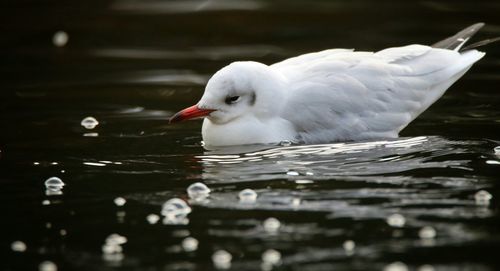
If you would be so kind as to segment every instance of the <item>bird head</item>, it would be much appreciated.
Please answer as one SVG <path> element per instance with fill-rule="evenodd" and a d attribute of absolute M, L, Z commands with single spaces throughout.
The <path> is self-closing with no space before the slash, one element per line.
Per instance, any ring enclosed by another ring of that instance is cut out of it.
<path fill-rule="evenodd" d="M 273 115 L 279 107 L 280 101 L 283 97 L 282 93 L 283 85 L 281 76 L 274 71 L 269 66 L 256 62 L 235 62 L 216 72 L 207 84 L 204 94 L 197 104 L 180 111 L 170 119 L 170 123 L 178 122 L 190 119 L 205 117 L 215 124 L 224 124 L 248 114 L 252 114 L 258 117 L 265 117 Z"/>

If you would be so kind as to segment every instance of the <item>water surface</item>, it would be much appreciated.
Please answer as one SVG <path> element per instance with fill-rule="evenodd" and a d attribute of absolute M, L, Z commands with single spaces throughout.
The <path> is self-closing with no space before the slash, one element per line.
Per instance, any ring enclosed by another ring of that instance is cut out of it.
<path fill-rule="evenodd" d="M 409 270 L 497 270 L 500 245 L 500 216 L 498 212 L 500 157 L 493 149 L 500 145 L 500 76 L 500 46 L 485 47 L 488 55 L 451 89 L 445 96 L 403 131 L 399 140 L 282 146 L 250 146 L 208 150 L 202 149 L 199 120 L 170 127 L 166 120 L 176 111 L 197 102 L 210 75 L 233 60 L 255 60 L 269 64 L 301 53 L 336 47 L 372 50 L 412 43 L 433 43 L 478 20 L 488 23 L 478 38 L 500 36 L 500 4 L 495 1 L 272 1 L 148 1 L 120 0 L 63 3 L 24 1 L 2 5 L 5 32 L 1 39 L 2 73 L 0 99 L 0 179 L 1 211 L 0 266 L 2 270 L 37 270 L 42 262 L 51 261 L 61 270 L 215 270 L 211 255 L 222 249 L 232 254 L 231 269 L 250 270 Z M 193 211 L 175 224 L 161 216 L 162 204 L 173 197 L 185 200 Z M 190 200 L 185 189 L 193 183 L 204 182 L 212 191 L 205 200 Z M 272 248 L 282 255 L 275 265 L 263 263 L 262 254 Z M 255 202 L 241 202 L 237 195 L 244 189 L 253 189 L 258 195 Z M 67 32 L 69 39 L 63 47 L 54 46 L 52 38 L 57 31 Z M 50 177 L 59 177 L 65 185 L 61 189 L 47 189 L 44 182 Z M 81 121 L 90 115 L 99 122 L 92 130 L 81 126 Z M 488 204 L 475 198 L 482 189 L 494 197 Z"/>

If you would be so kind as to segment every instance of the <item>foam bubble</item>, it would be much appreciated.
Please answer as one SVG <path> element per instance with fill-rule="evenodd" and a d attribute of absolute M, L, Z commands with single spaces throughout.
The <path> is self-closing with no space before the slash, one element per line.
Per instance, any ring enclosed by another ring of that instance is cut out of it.
<path fill-rule="evenodd" d="M 434 239 L 436 236 L 436 231 L 433 227 L 429 226 L 426 226 L 420 229 L 418 234 L 421 239 Z"/>
<path fill-rule="evenodd" d="M 354 252 L 355 246 L 355 242 L 351 240 L 347 240 L 343 243 L 343 247 L 346 253 L 348 254 L 352 254 Z"/>
<path fill-rule="evenodd" d="M 146 221 L 147 220 L 149 224 L 156 224 L 160 219 L 160 217 L 158 215 L 154 214 L 150 214 L 146 217 Z"/>
<path fill-rule="evenodd" d="M 240 202 L 245 203 L 255 203 L 255 202 L 257 198 L 257 194 L 254 190 L 250 189 L 245 189 L 241 191 L 240 191 L 238 195 Z"/>
<path fill-rule="evenodd" d="M 106 238 L 106 244 L 119 245 L 125 244 L 128 241 L 126 237 L 115 233 L 110 235 Z"/>
<path fill-rule="evenodd" d="M 229 269 L 231 265 L 232 255 L 228 252 L 224 250 L 217 250 L 212 256 L 212 260 L 216 268 L 223 269 Z"/>
<path fill-rule="evenodd" d="M 161 214 L 165 217 L 163 221 L 164 224 L 187 224 L 188 222 L 187 215 L 191 212 L 191 208 L 186 204 L 186 202 L 178 198 L 174 198 L 169 200 L 163 204 Z"/>
<path fill-rule="evenodd" d="M 279 265 L 281 262 L 281 254 L 279 251 L 272 249 L 267 249 L 262 255 L 262 261 L 267 264 L 274 265 Z"/>
<path fill-rule="evenodd" d="M 383 271 L 407 271 L 409 270 L 406 264 L 405 264 L 401 262 L 395 262 L 390 264 L 389 264 L 384 267 Z"/>
<path fill-rule="evenodd" d="M 50 261 L 45 261 L 39 264 L 39 271 L 57 271 L 57 265 L 54 263 Z"/>
<path fill-rule="evenodd" d="M 475 201 L 477 205 L 481 205 L 485 206 L 489 205 L 491 200 L 494 197 L 488 191 L 484 190 L 480 190 L 474 195 Z"/>
<path fill-rule="evenodd" d="M 404 226 L 406 222 L 406 221 L 405 217 L 400 214 L 393 214 L 389 216 L 386 221 L 390 226 L 400 228 Z"/>
<path fill-rule="evenodd" d="M 423 265 L 418 268 L 417 271 L 433 271 L 436 269 L 431 265 L 425 264 L 427 265 Z"/>
<path fill-rule="evenodd" d="M 69 36 L 66 32 L 62 31 L 57 31 L 53 36 L 52 41 L 55 46 L 60 47 L 64 47 L 67 43 L 69 40 Z"/>
<path fill-rule="evenodd" d="M 11 249 L 16 252 L 22 252 L 26 251 L 27 247 L 25 243 L 21 241 L 14 241 L 11 245 Z"/>
<path fill-rule="evenodd" d="M 204 199 L 208 197 L 211 191 L 206 185 L 200 182 L 199 182 L 191 184 L 187 189 L 187 192 L 190 198 L 194 200 L 200 200 Z"/>
<path fill-rule="evenodd" d="M 94 117 L 90 116 L 85 118 L 81 121 L 81 126 L 83 126 L 85 128 L 90 130 L 95 128 L 99 123 Z"/>
<path fill-rule="evenodd" d="M 45 184 L 46 189 L 55 192 L 60 192 L 65 185 L 65 184 L 60 178 L 56 177 L 51 177 L 47 179 L 44 184 Z"/>
<path fill-rule="evenodd" d="M 269 217 L 271 218 L 266 219 L 263 223 L 264 230 L 270 233 L 274 233 L 278 231 L 279 230 L 281 226 L 281 222 L 277 219 L 273 217 Z"/>
<path fill-rule="evenodd" d="M 181 245 L 184 250 L 184 251 L 189 252 L 196 251 L 198 248 L 198 244 L 199 244 L 198 240 L 192 237 L 188 237 L 183 240 Z"/>
<path fill-rule="evenodd" d="M 118 197 L 114 199 L 114 201 L 115 205 L 121 207 L 119 206 L 124 206 L 126 203 L 126 199 L 122 197 Z"/>

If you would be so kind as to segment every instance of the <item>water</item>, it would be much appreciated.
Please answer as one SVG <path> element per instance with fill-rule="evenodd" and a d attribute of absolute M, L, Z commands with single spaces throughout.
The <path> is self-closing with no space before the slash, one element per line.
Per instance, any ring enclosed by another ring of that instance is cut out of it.
<path fill-rule="evenodd" d="M 1 207 L 0 270 L 38 270 L 47 265 L 62 270 L 215 270 L 212 256 L 217 251 L 226 251 L 232 257 L 217 267 L 246 270 L 273 269 L 296 270 L 498 270 L 500 245 L 499 185 L 500 45 L 486 47 L 487 55 L 439 101 L 402 132 L 400 140 L 299 146 L 284 142 L 276 146 L 249 146 L 206 151 L 201 145 L 200 120 L 171 126 L 166 123 L 171 114 L 198 101 L 207 80 L 216 71 L 233 60 L 255 60 L 269 64 L 300 53 L 334 47 L 373 49 L 418 42 L 433 43 L 478 20 L 489 23 L 477 38 L 500 36 L 499 1 L 255 1 L 166 1 L 104 0 L 39 5 L 28 1 L 14 1 L 1 10 L 6 30 L 0 44 L 2 67 L 0 102 L 0 191 Z M 186 189 L 199 181 L 212 190 L 206 200 L 191 202 Z M 55 175 L 66 184 L 60 193 L 47 193 L 44 181 Z M 174 197 L 183 202 L 182 212 L 162 214 L 162 205 Z M 127 243 L 110 246 L 115 253 L 102 253 L 107 239 L 113 233 L 126 237 Z M 268 250 L 280 252 L 279 265 L 264 264 L 262 256 Z M 397 213 L 406 219 L 401 227 L 389 226 L 387 219 Z M 246 188 L 259 195 L 248 203 L 238 196 Z M 80 123 L 89 116 L 95 119 L 93 130 Z M 276 218 L 280 227 L 263 227 L 268 218 Z M 127 203 L 118 207 L 113 200 L 124 198 Z"/>

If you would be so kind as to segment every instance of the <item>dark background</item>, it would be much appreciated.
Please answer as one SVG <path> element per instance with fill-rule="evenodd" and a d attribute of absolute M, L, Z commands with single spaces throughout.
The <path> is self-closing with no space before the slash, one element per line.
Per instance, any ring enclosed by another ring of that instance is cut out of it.
<path fill-rule="evenodd" d="M 332 48 L 352 48 L 369 51 L 414 43 L 431 44 L 455 33 L 470 24 L 482 21 L 487 24 L 475 40 L 500 36 L 500 1 L 287 1 L 168 1 L 152 0 L 32 1 L 21 0 L 0 2 L 0 214 L 0 254 L 2 270 L 36 270 L 41 261 L 52 260 L 63 270 L 184 270 L 212 268 L 210 256 L 215 249 L 223 248 L 233 253 L 237 269 L 259 270 L 261 251 L 272 246 L 284 254 L 283 269 L 306 270 L 382 270 L 387 263 L 403 260 L 413 270 L 424 264 L 433 264 L 436 270 L 497 270 L 499 245 L 498 186 L 499 166 L 485 161 L 499 161 L 492 151 L 500 139 L 500 45 L 494 43 L 484 48 L 487 54 L 433 106 L 402 132 L 402 136 L 438 136 L 422 146 L 405 153 L 366 154 L 364 163 L 350 167 L 349 156 L 332 156 L 332 163 L 310 168 L 317 171 L 314 185 L 304 188 L 290 183 L 284 168 L 265 170 L 283 161 L 273 160 L 242 168 L 251 172 L 241 177 L 241 168 L 224 167 L 215 171 L 196 157 L 203 154 L 199 121 L 168 127 L 166 119 L 178 110 L 195 103 L 199 98 L 209 77 L 220 68 L 236 60 L 254 60 L 269 64 L 303 53 Z M 148 225 L 145 220 L 146 214 L 159 212 L 161 203 L 172 197 L 186 197 L 185 188 L 194 181 L 203 181 L 216 190 L 216 204 L 194 208 L 189 226 Z M 125 259 L 118 264 L 102 260 L 101 247 L 107 235 L 116 232 L 126 235 Z M 258 190 L 268 202 L 253 210 L 232 209 L 237 194 L 243 187 Z M 387 212 L 404 212 L 415 216 L 404 233 L 405 238 L 395 240 L 383 217 Z M 268 216 L 275 216 L 290 226 L 291 231 L 272 237 L 250 229 Z M 419 246 L 416 231 L 426 223 L 431 223 L 444 238 L 431 248 Z M 200 241 L 200 250 L 194 254 L 172 253 L 166 248 L 179 243 L 183 237 L 186 229 Z M 299 212 L 280 211 L 279 202 L 298 194 L 314 204 Z M 43 181 L 53 175 L 60 176 L 67 185 L 62 196 L 46 196 Z M 495 196 L 492 205 L 482 214 L 474 207 L 473 195 L 478 189 L 487 189 Z M 357 257 L 331 257 L 347 238 L 355 240 L 361 252 Z M 338 218 L 330 208 L 338 202 L 356 202 L 361 209 Z M 127 198 L 125 223 L 117 221 L 117 208 L 112 202 L 117 195 Z M 65 31 L 70 37 L 65 47 L 55 47 L 51 39 L 57 31 Z M 378 158 L 399 154 L 406 157 L 401 164 L 378 165 Z M 87 131 L 79 123 L 87 116 L 93 116 L 101 122 L 95 130 Z M 11 252 L 10 243 L 22 239 L 29 247 L 25 253 Z M 123 164 L 94 168 L 82 163 L 117 160 Z M 435 200 L 413 205 L 404 200 L 429 196 Z M 352 198 L 336 197 L 344 189 L 355 191 Z M 300 155 L 298 159 L 318 161 L 313 157 Z M 366 169 L 371 166 L 382 170 L 376 173 Z M 49 207 L 41 203 L 48 199 L 53 203 Z M 373 212 L 364 216 L 364 206 Z M 62 228 L 68 232 L 66 236 L 59 235 Z"/>

